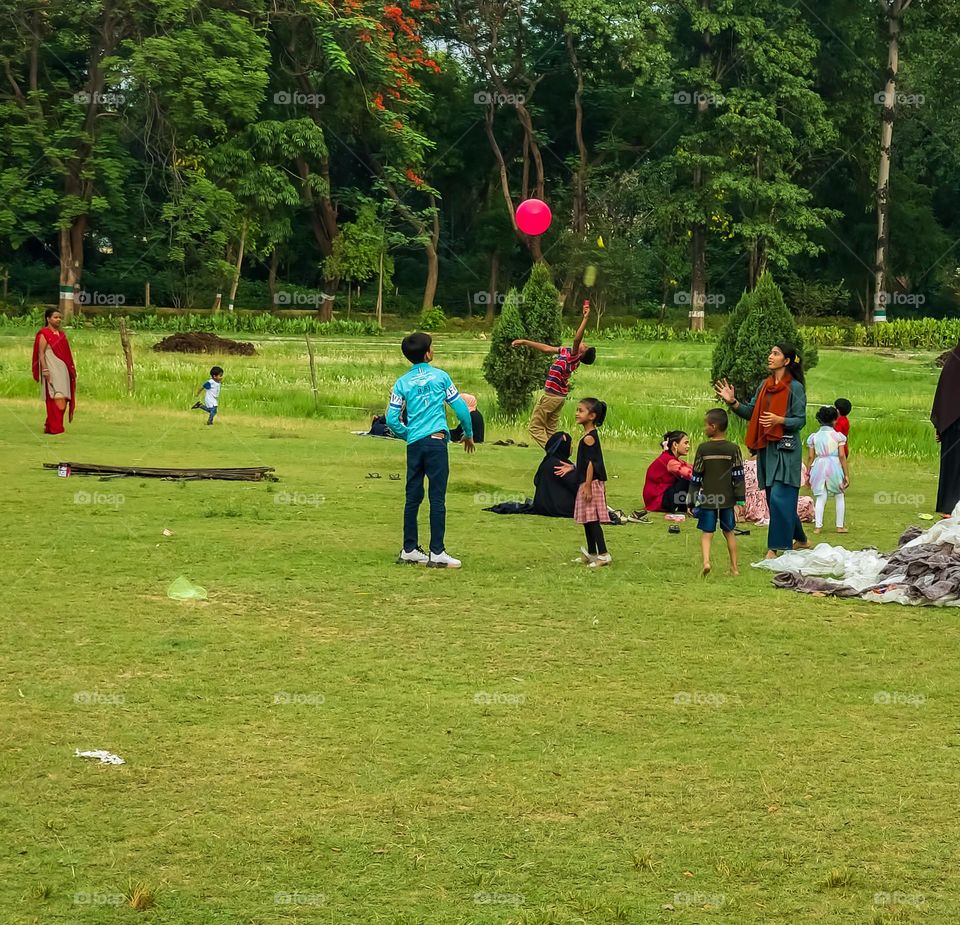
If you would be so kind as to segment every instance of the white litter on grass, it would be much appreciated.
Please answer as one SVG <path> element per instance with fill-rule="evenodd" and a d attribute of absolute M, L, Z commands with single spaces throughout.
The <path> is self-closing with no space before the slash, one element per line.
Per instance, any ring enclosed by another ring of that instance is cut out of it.
<path fill-rule="evenodd" d="M 814 576 L 838 580 L 860 592 L 880 583 L 880 573 L 887 563 L 887 559 L 874 549 L 850 551 L 841 546 L 834 547 L 826 543 L 820 543 L 814 549 L 789 551 L 776 558 L 754 563 L 752 567 L 769 570 L 775 573 L 791 572 L 806 576 Z"/>
<path fill-rule="evenodd" d="M 97 759 L 104 764 L 121 765 L 126 762 L 119 756 L 104 750 L 80 751 L 78 748 L 75 752 L 75 757 Z"/>

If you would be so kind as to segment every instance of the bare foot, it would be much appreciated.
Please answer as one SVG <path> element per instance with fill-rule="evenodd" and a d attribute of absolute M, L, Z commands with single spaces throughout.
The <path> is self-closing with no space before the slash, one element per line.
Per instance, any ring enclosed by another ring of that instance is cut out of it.
<path fill-rule="evenodd" d="M 837 533 L 840 534 L 846 534 L 850 531 L 846 528 L 844 527 L 838 527 L 837 529 Z"/>
<path fill-rule="evenodd" d="M 735 567 L 734 566 L 731 570 L 731 575 L 736 577 L 740 575 L 739 569 Z"/>
<path fill-rule="evenodd" d="M 795 541 L 793 544 L 793 550 L 805 550 L 811 548 L 811 544 L 808 542 L 803 542 Z"/>
<path fill-rule="evenodd" d="M 765 558 L 768 560 L 778 558 L 780 554 L 778 551 L 773 550 L 769 550 Z"/>
<path fill-rule="evenodd" d="M 822 533 L 822 528 L 815 528 L 813 531 L 814 534 L 819 535 Z"/>
<path fill-rule="evenodd" d="M 710 563 L 705 563 L 703 567 L 702 573 L 702 577 L 705 577 L 711 573 L 712 567 Z"/>

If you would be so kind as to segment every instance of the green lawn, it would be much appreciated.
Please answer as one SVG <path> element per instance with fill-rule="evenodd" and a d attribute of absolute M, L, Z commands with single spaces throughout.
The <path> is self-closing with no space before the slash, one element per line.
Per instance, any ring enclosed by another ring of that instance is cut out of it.
<path fill-rule="evenodd" d="M 486 925 L 490 923 L 955 923 L 960 911 L 956 850 L 957 612 L 808 598 L 772 589 L 767 573 L 748 568 L 732 580 L 718 539 L 713 577 L 699 578 L 699 538 L 689 522 L 673 537 L 662 522 L 607 530 L 614 566 L 594 573 L 569 563 L 582 537 L 574 523 L 482 513 L 490 496 L 528 494 L 539 450 L 483 446 L 473 458 L 452 449 L 448 548 L 465 561 L 459 573 L 395 567 L 400 538 L 403 445 L 352 436 L 403 367 L 391 342 L 322 344 L 322 400 L 359 407 L 305 420 L 296 413 L 312 406 L 300 344 L 269 341 L 260 358 L 228 361 L 222 413 L 213 429 L 183 408 L 211 360 L 139 354 L 141 396 L 123 400 L 114 340 L 85 332 L 72 341 L 87 391 L 67 436 L 40 436 L 42 412 L 23 376 L 24 338 L 0 338 L 0 560 L 4 579 L 0 733 L 0 911 L 11 925 L 65 923 Z M 936 375 L 927 357 L 874 357 L 827 351 L 809 383 L 812 403 L 846 394 L 855 402 L 849 546 L 890 548 L 918 511 L 932 509 L 937 477 L 925 419 Z M 652 434 L 678 419 L 691 425 L 709 401 L 705 352 L 684 346 L 612 344 L 603 363 L 577 374 L 575 393 L 610 398 L 609 498 L 618 508 L 639 507 L 643 470 L 656 447 Z M 276 485 L 60 479 L 40 465 L 61 460 L 128 464 L 276 466 Z M 438 340 L 438 358 L 464 387 L 489 397 L 478 373 L 482 342 Z M 207 603 L 171 602 L 165 588 L 181 574 L 209 589 Z M 155 892 L 155 907 L 139 913 L 120 898 L 139 882 Z M 73 758 L 73 749 L 107 749 L 127 759 L 121 768 Z M 741 541 L 744 565 L 764 554 L 764 529 Z M 897 495 L 924 495 L 922 507 Z"/>

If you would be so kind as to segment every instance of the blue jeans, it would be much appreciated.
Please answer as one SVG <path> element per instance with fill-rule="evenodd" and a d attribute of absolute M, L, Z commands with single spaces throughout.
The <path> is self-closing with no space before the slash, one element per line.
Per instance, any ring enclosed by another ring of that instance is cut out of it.
<path fill-rule="evenodd" d="M 418 547 L 418 512 L 424 497 L 424 478 L 429 479 L 430 525 L 430 552 L 438 554 L 444 552 L 445 524 L 446 515 L 445 496 L 449 473 L 449 463 L 447 447 L 448 438 L 445 433 L 441 439 L 431 435 L 407 445 L 407 467 L 406 496 L 403 523 L 403 548 L 408 552 Z"/>
<path fill-rule="evenodd" d="M 217 413 L 218 406 L 214 406 L 210 407 L 204 406 L 203 410 L 209 414 L 209 417 L 207 423 L 208 425 L 212 425 L 214 423 L 214 419 Z"/>

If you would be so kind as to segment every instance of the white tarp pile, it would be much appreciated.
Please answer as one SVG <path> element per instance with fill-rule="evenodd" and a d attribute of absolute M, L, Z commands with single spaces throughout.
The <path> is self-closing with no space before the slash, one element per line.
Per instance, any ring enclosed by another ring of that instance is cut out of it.
<path fill-rule="evenodd" d="M 777 558 L 754 563 L 754 567 L 775 572 L 773 582 L 777 587 L 811 594 L 861 598 L 871 602 L 960 607 L 960 503 L 949 518 L 941 520 L 928 530 L 906 541 L 891 555 L 885 556 L 872 549 L 852 551 L 822 543 L 809 550 L 790 551 Z"/>

